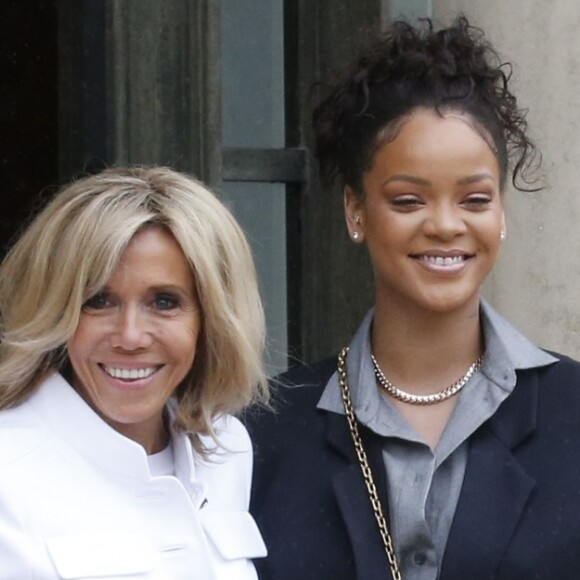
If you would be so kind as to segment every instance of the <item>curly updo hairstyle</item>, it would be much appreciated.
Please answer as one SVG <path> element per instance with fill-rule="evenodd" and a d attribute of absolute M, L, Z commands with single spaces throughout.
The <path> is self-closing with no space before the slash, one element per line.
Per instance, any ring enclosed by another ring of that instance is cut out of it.
<path fill-rule="evenodd" d="M 465 16 L 460 16 L 447 28 L 436 31 L 430 19 L 423 19 L 416 27 L 404 21 L 395 22 L 387 33 L 380 37 L 363 53 L 348 77 L 332 88 L 330 93 L 313 112 L 313 125 L 316 141 L 315 147 L 322 177 L 330 183 L 339 177 L 344 185 L 349 185 L 357 194 L 362 195 L 362 175 L 371 168 L 374 154 L 381 144 L 395 137 L 403 121 L 415 110 L 420 108 L 434 110 L 441 114 L 451 111 L 469 115 L 492 147 L 499 163 L 502 191 L 510 170 L 513 185 L 519 190 L 534 191 L 529 171 L 538 167 L 541 161 L 539 153 L 527 135 L 526 110 L 519 108 L 515 97 L 508 88 L 512 66 L 502 61 L 481 30 L 470 25 Z"/>

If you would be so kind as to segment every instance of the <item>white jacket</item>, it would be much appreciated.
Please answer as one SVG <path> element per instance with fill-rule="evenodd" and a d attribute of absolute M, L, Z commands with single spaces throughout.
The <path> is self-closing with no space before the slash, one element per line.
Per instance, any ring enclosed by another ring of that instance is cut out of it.
<path fill-rule="evenodd" d="M 20 406 L 0 412 L 0 580 L 106 579 L 191 580 L 255 580 L 257 576 L 250 558 L 266 556 L 266 549 L 254 520 L 247 511 L 252 467 L 251 443 L 244 426 L 232 416 L 216 421 L 215 428 L 226 451 L 216 451 L 207 462 L 194 452 L 187 436 L 172 433 L 176 476 L 151 477 L 145 451 L 140 445 L 121 435 L 104 422 L 60 375 L 54 374 L 41 384 L 38 390 Z"/>

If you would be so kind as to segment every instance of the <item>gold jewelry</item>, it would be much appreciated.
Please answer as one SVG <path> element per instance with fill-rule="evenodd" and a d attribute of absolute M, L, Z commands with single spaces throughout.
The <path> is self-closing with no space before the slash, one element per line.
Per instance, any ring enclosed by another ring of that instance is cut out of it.
<path fill-rule="evenodd" d="M 436 393 L 428 395 L 417 395 L 409 393 L 398 388 L 390 382 L 384 374 L 374 356 L 371 353 L 375 375 L 380 385 L 389 395 L 402 402 L 414 405 L 429 405 L 439 403 L 452 397 L 463 389 L 463 388 L 475 372 L 479 370 L 483 361 L 483 354 L 475 362 L 471 364 L 466 373 L 458 380 L 448 387 Z"/>
<path fill-rule="evenodd" d="M 393 544 L 383 512 L 380 500 L 365 450 L 361 439 L 347 382 L 346 365 L 346 357 L 349 347 L 344 347 L 338 356 L 338 371 L 340 388 L 348 424 L 363 477 L 384 547 L 388 559 L 393 580 L 402 580 Z"/>

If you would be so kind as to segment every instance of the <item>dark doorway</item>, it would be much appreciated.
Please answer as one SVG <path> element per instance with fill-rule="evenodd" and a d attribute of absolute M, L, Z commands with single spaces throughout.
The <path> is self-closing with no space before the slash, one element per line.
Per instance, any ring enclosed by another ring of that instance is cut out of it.
<path fill-rule="evenodd" d="M 0 85 L 1 89 L 0 124 L 1 129 L 0 154 L 0 255 L 4 254 L 11 239 L 43 197 L 53 192 L 58 182 L 58 120 L 57 19 L 56 0 L 38 0 L 34 2 L 24 2 L 20 0 L 4 0 L 0 7 Z"/>

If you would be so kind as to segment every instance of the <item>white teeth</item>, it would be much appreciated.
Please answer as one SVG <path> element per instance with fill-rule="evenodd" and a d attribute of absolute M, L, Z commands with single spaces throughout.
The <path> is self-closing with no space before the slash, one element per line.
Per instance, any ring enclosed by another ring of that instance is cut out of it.
<path fill-rule="evenodd" d="M 461 263 L 465 260 L 464 256 L 443 257 L 439 256 L 428 256 L 424 255 L 419 258 L 423 261 L 439 266 L 449 266 Z"/>
<path fill-rule="evenodd" d="M 114 378 L 126 380 L 133 380 L 147 378 L 154 374 L 157 370 L 158 367 L 153 367 L 134 369 L 118 368 L 106 366 L 103 366 L 103 368 L 108 375 Z"/>

